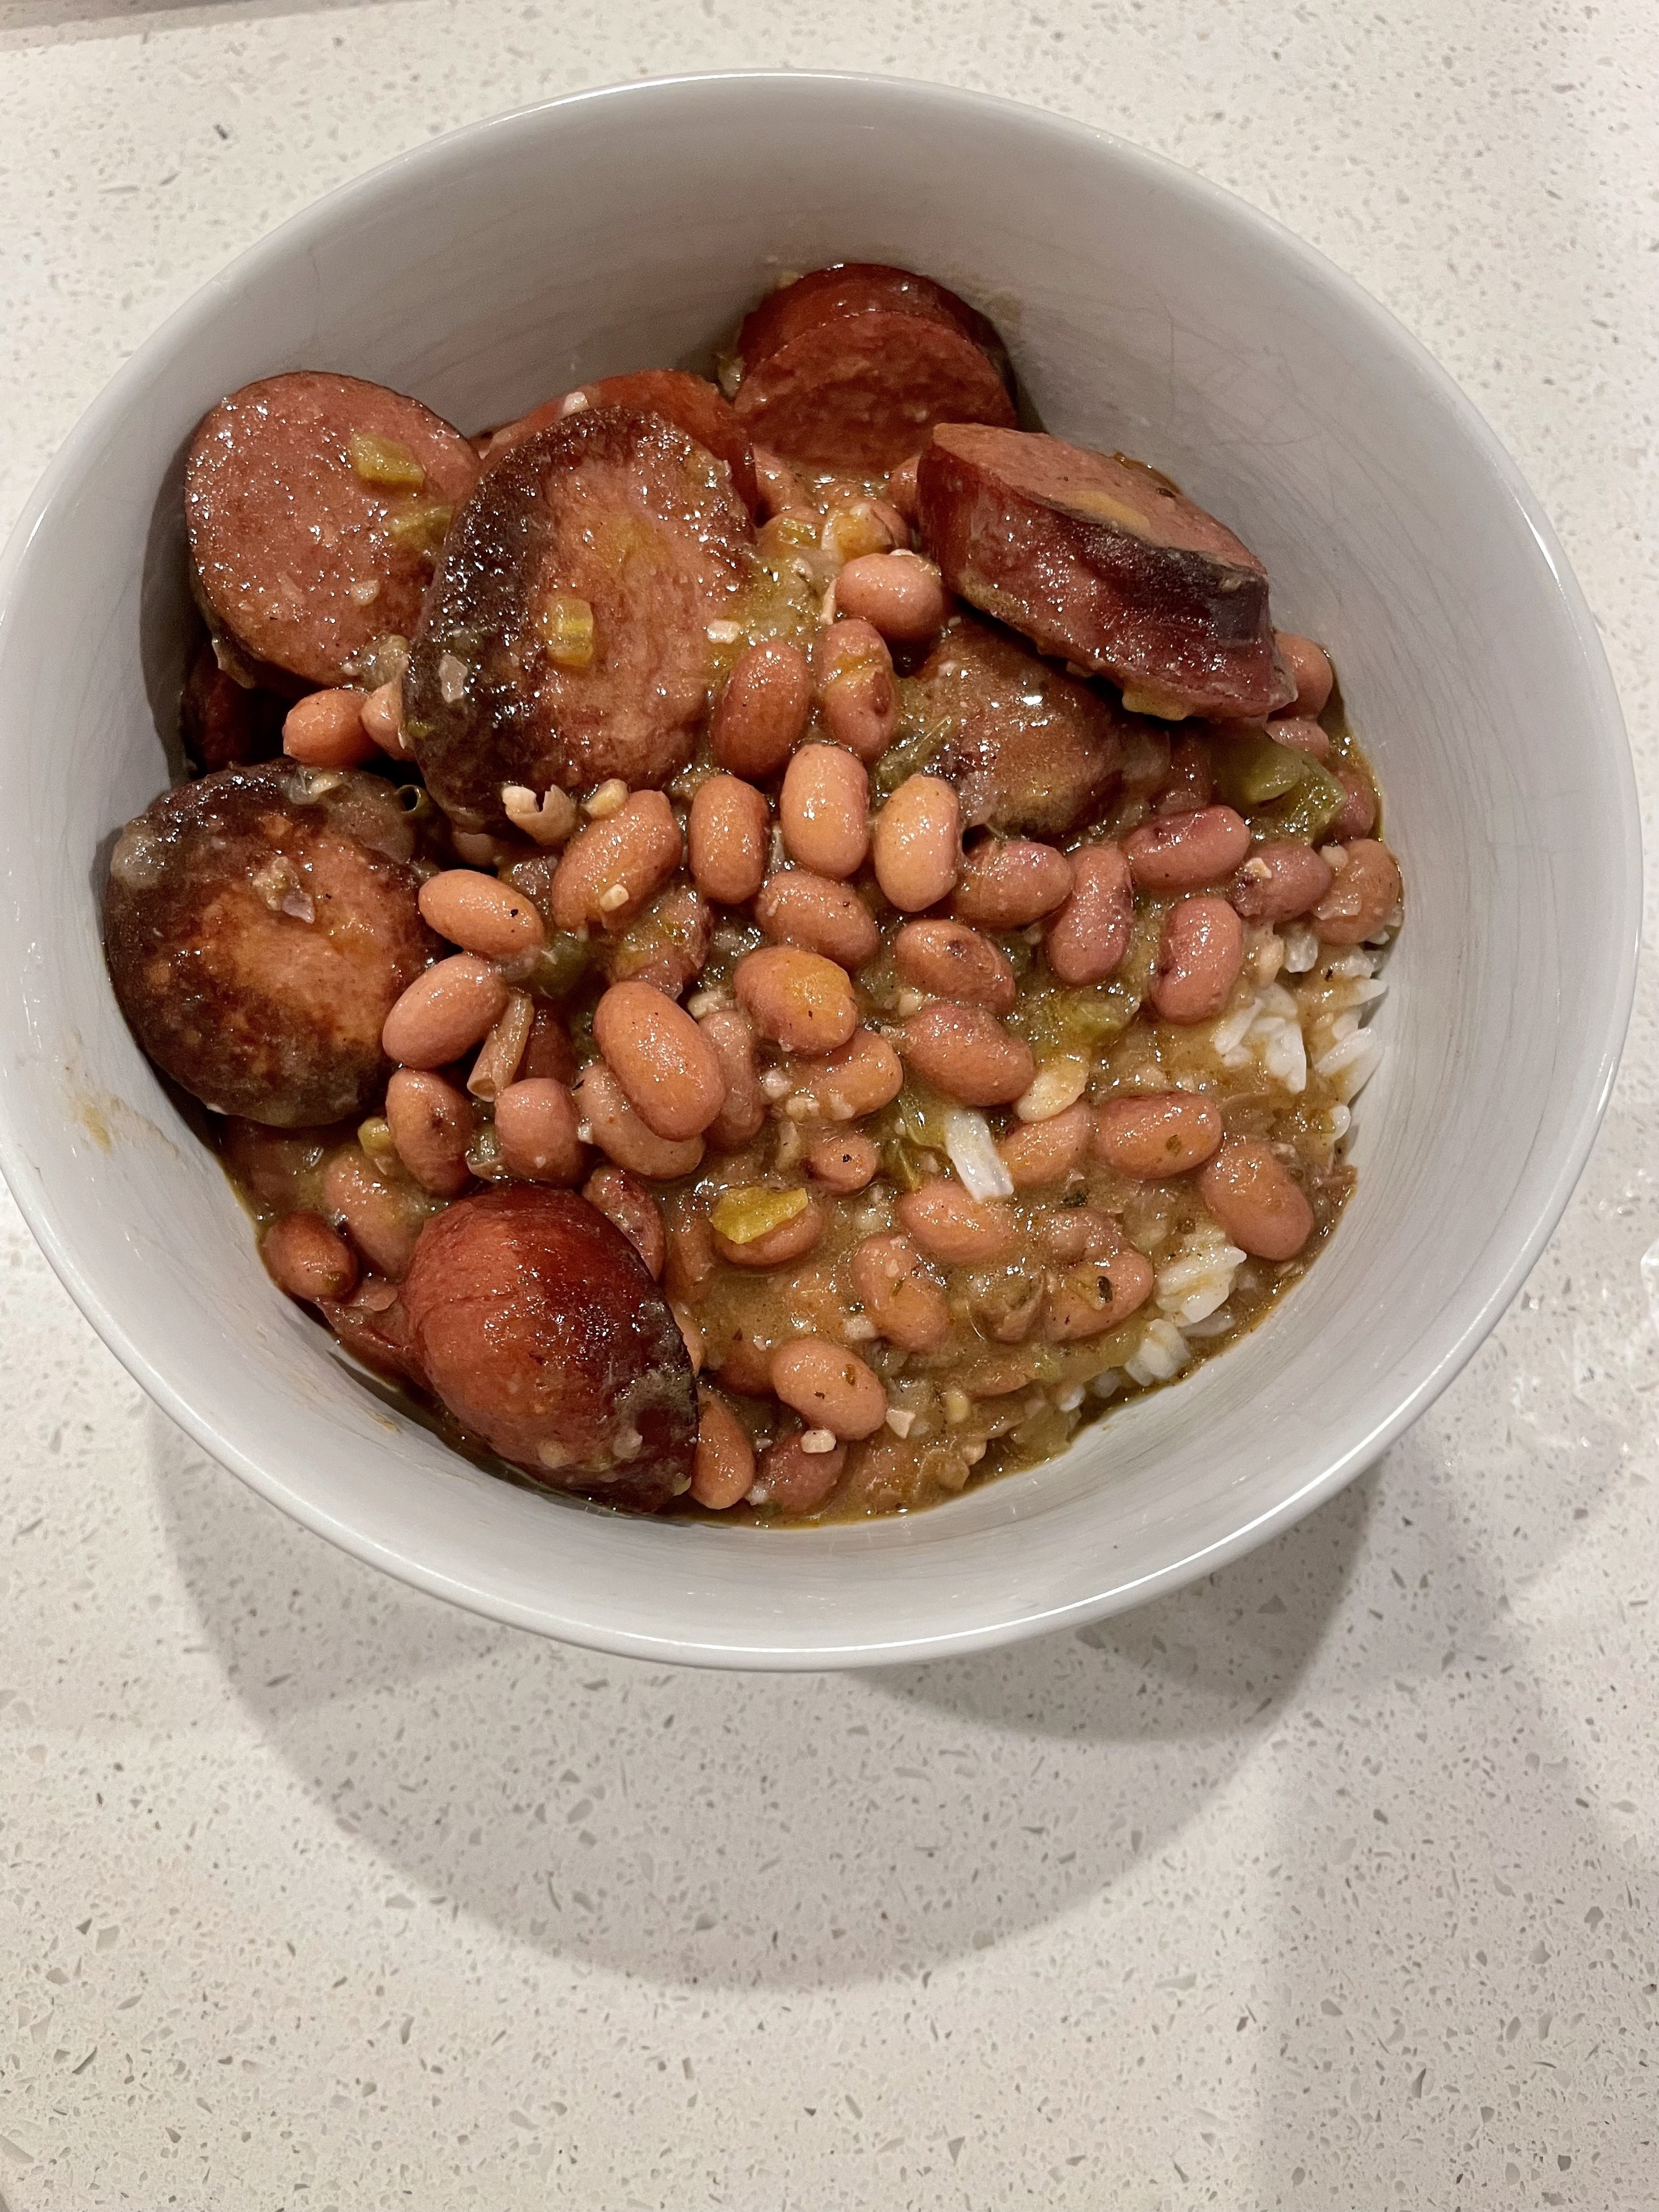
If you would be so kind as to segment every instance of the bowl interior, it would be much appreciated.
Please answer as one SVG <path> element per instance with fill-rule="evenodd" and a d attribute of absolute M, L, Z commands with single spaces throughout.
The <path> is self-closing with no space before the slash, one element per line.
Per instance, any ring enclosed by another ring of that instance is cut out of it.
<path fill-rule="evenodd" d="M 333 196 L 245 257 L 149 343 L 70 441 L 11 553 L 0 635 L 0 768 L 11 884 L 0 921 L 10 973 L 0 1062 L 8 1174 L 60 1273 L 132 1371 L 217 1455 L 314 1528 L 411 1580 L 503 1619 L 607 1647 L 720 1663 L 824 1665 L 959 1648 L 1109 1609 L 1218 1563 L 1347 1479 L 1428 1400 L 1489 1326 L 1566 1198 L 1610 1079 L 1631 991 L 1638 867 L 1627 758 L 1607 673 L 1576 589 L 1490 435 L 1407 336 L 1319 259 L 1232 201 L 1135 150 L 1040 114 L 933 88 L 850 79 L 739 77 L 635 87 L 532 110 L 434 143 Z M 181 670 L 180 459 L 193 423 L 225 390 L 288 366 L 336 367 L 414 392 L 467 429 L 503 418 L 577 380 L 652 362 L 697 364 L 777 271 L 850 258 L 912 264 L 953 285 L 995 319 L 1048 428 L 1153 461 L 1238 530 L 1268 563 L 1277 620 L 1331 642 L 1354 724 L 1377 764 L 1407 883 L 1408 925 L 1389 963 L 1385 1060 L 1357 1113 L 1358 1194 L 1311 1280 L 1249 1339 L 1178 1388 L 1128 1407 L 1054 1462 L 911 1520 L 793 1534 L 637 1522 L 522 1492 L 478 1474 L 363 1386 L 316 1326 L 270 1288 L 220 1170 L 180 1122 L 123 1025 L 103 976 L 97 910 L 111 832 L 160 789 Z"/>

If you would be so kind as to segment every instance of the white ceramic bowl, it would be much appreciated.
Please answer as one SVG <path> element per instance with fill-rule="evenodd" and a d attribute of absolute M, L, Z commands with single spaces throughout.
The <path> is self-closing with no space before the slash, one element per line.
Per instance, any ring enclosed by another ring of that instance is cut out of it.
<path fill-rule="evenodd" d="M 5 1172 L 51 1261 L 100 1333 L 148 1391 L 223 1463 L 313 1530 L 412 1583 L 508 1622 L 619 1651 L 721 1665 L 817 1668 L 914 1657 L 993 1644 L 1121 1608 L 1214 1568 L 1329 1497 L 1422 1411 L 1493 1325 L 1559 1214 L 1590 1146 L 1621 1046 L 1632 986 L 1640 867 L 1632 780 L 1617 705 L 1592 622 L 1547 526 L 1490 431 L 1415 342 L 1328 263 L 1237 201 L 1131 146 L 1044 114 L 938 88 L 849 76 L 743 76 L 645 84 L 576 97 L 459 131 L 332 194 L 240 258 L 143 347 L 66 442 L 12 542 L 0 578 L 0 811 L 9 845 L 0 963 L 15 979 L 0 1014 Z M 491 1481 L 362 1387 L 312 1320 L 270 1286 L 221 1170 L 179 1121 L 118 1017 L 102 969 L 97 913 L 110 833 L 160 790 L 181 671 L 181 459 L 192 425 L 217 397 L 249 379 L 301 364 L 349 371 L 416 394 L 465 428 L 500 419 L 580 380 L 647 364 L 696 362 L 777 271 L 845 258 L 910 264 L 953 285 L 995 318 L 1048 428 L 1152 461 L 1238 530 L 1267 562 L 1279 620 L 1332 642 L 1352 717 L 1380 771 L 1409 901 L 1381 1021 L 1389 1051 L 1357 1114 L 1358 1189 L 1312 1277 L 1252 1336 L 1176 1389 L 1131 1404 L 1054 1462 L 915 1518 L 793 1533 L 627 1520 Z"/>

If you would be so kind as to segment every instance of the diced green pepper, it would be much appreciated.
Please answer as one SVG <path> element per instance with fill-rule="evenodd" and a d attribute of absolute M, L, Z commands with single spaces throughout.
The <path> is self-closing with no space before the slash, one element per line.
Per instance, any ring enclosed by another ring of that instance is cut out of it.
<path fill-rule="evenodd" d="M 1282 744 L 1264 733 L 1254 733 L 1224 739 L 1215 747 L 1216 785 L 1220 797 L 1242 812 L 1268 805 L 1291 793 L 1302 781 L 1308 769 L 1317 766 L 1306 753 Z"/>
<path fill-rule="evenodd" d="M 553 932 L 545 945 L 536 954 L 526 986 L 533 994 L 556 1000 L 566 998 L 586 974 L 591 955 L 588 943 L 569 933 Z"/>
<path fill-rule="evenodd" d="M 1322 836 L 1345 805 L 1347 794 L 1340 781 L 1320 763 L 1308 757 L 1302 778 L 1285 804 L 1257 817 L 1256 828 L 1271 824 L 1273 836 L 1312 843 Z"/>

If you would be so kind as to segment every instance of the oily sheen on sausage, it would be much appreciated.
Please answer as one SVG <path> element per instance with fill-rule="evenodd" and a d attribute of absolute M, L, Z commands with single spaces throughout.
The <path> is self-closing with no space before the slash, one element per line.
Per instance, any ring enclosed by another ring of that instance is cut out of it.
<path fill-rule="evenodd" d="M 960 795 L 964 825 L 1048 836 L 1063 834 L 1108 794 L 1119 769 L 1127 719 L 1102 696 L 1042 660 L 1006 632 L 966 617 L 948 631 L 916 674 L 918 718 L 927 727 L 944 729 L 943 741 L 925 763 L 927 772 L 954 783 Z"/>
<path fill-rule="evenodd" d="M 526 437 L 488 469 L 453 526 L 416 633 L 404 680 L 404 733 L 432 794 L 453 819 L 472 828 L 503 826 L 502 787 L 574 788 L 616 777 L 635 787 L 657 787 L 686 763 L 706 710 L 714 663 L 709 623 L 732 618 L 751 562 L 752 526 L 725 465 L 662 416 L 608 408 L 583 410 Z"/>
<path fill-rule="evenodd" d="M 811 272 L 775 293 L 745 319 L 737 343 L 742 373 L 733 405 L 753 440 L 775 453 L 813 466 L 885 472 L 916 452 L 934 424 L 944 422 L 1012 424 L 1016 418 L 1006 380 L 1006 356 L 991 325 L 954 294 L 925 276 L 881 264 L 848 264 Z"/>
<path fill-rule="evenodd" d="M 412 631 L 445 529 L 477 478 L 477 458 L 461 434 L 418 401 L 351 376 L 300 370 L 245 386 L 212 408 L 197 430 L 186 464 L 185 514 L 199 595 L 210 623 L 248 659 L 305 684 L 338 685 L 356 681 L 375 639 Z"/>
<path fill-rule="evenodd" d="M 542 1483 L 641 1511 L 657 1510 L 689 1488 L 697 1436 L 697 1409 L 690 1358 L 672 1313 L 635 1248 L 595 1206 L 573 1193 L 540 1184 L 511 1184 L 459 1200 L 423 1230 L 401 1293 L 414 1350 L 430 1388 L 463 1425 Z"/>
<path fill-rule="evenodd" d="M 389 1073 L 380 1032 L 390 1008 L 440 948 L 418 912 L 411 824 L 386 782 L 359 773 L 313 771 L 282 759 L 251 767 L 226 769 L 166 793 L 123 831 L 112 854 L 104 919 L 106 963 L 122 1010 L 144 1051 L 183 1088 L 213 1109 L 281 1127 L 319 1125 L 368 1111 Z"/>
<path fill-rule="evenodd" d="M 1236 536 L 1147 466 L 1032 433 L 956 423 L 936 429 L 918 465 L 919 531 L 951 589 L 1031 639 L 1042 650 L 1108 675 L 1123 689 L 1126 708 L 1170 717 L 1255 718 L 1291 703 L 1296 690 L 1274 648 L 1264 568 Z"/>
<path fill-rule="evenodd" d="M 580 410 L 580 402 L 591 408 L 622 407 L 635 412 L 652 412 L 679 428 L 731 470 L 732 483 L 752 515 L 760 512 L 760 496 L 751 443 L 732 407 L 714 384 L 687 371 L 647 368 L 596 380 L 550 399 L 492 433 L 483 454 L 486 466 L 527 436 Z"/>

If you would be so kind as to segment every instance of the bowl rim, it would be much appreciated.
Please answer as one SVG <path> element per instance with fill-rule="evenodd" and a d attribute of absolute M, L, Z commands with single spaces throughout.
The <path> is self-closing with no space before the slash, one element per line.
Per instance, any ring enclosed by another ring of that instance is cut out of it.
<path fill-rule="evenodd" d="M 149 1398 L 216 1461 L 311 1531 L 412 1587 L 500 1622 L 624 1656 L 718 1668 L 796 1671 L 898 1663 L 970 1652 L 1089 1623 L 1182 1588 L 1288 1528 L 1347 1484 L 1414 1423 L 1462 1370 L 1509 1306 L 1560 1220 L 1594 1145 L 1613 1087 L 1632 1014 L 1641 938 L 1643 856 L 1636 780 L 1622 710 L 1595 618 L 1547 515 L 1500 439 L 1447 370 L 1404 324 L 1326 255 L 1244 199 L 1170 158 L 1091 124 L 1025 102 L 926 80 L 872 72 L 762 70 L 676 73 L 583 89 L 474 119 L 409 148 L 328 191 L 250 245 L 193 291 L 143 341 L 79 417 L 28 497 L 0 556 L 0 647 L 37 531 L 79 468 L 83 451 L 123 417 L 162 357 L 179 349 L 215 312 L 222 289 L 332 234 L 429 163 L 564 112 L 714 87 L 842 92 L 877 101 L 929 100 L 964 117 L 1018 118 L 1090 155 L 1103 155 L 1199 212 L 1218 216 L 1291 264 L 1385 348 L 1406 360 L 1443 407 L 1531 535 L 1568 617 L 1600 744 L 1618 786 L 1621 833 L 1605 858 L 1610 960 L 1600 986 L 1605 1001 L 1594 1061 L 1577 1071 L 1577 1108 L 1562 1137 L 1553 1175 L 1524 1226 L 1488 1242 L 1447 1307 L 1458 1326 L 1389 1413 L 1316 1475 L 1210 1544 L 1061 1606 L 1010 1612 L 977 1626 L 922 1635 L 781 1649 L 641 1633 L 572 1613 L 556 1592 L 538 1606 L 501 1596 L 357 1530 L 321 1503 L 296 1492 L 201 1413 L 141 1351 L 82 1266 L 10 1122 L 5 1070 L 0 1067 L 0 1170 L 47 1261 L 87 1321 Z M 768 1532 L 763 1541 L 811 1542 L 815 1530 Z"/>

